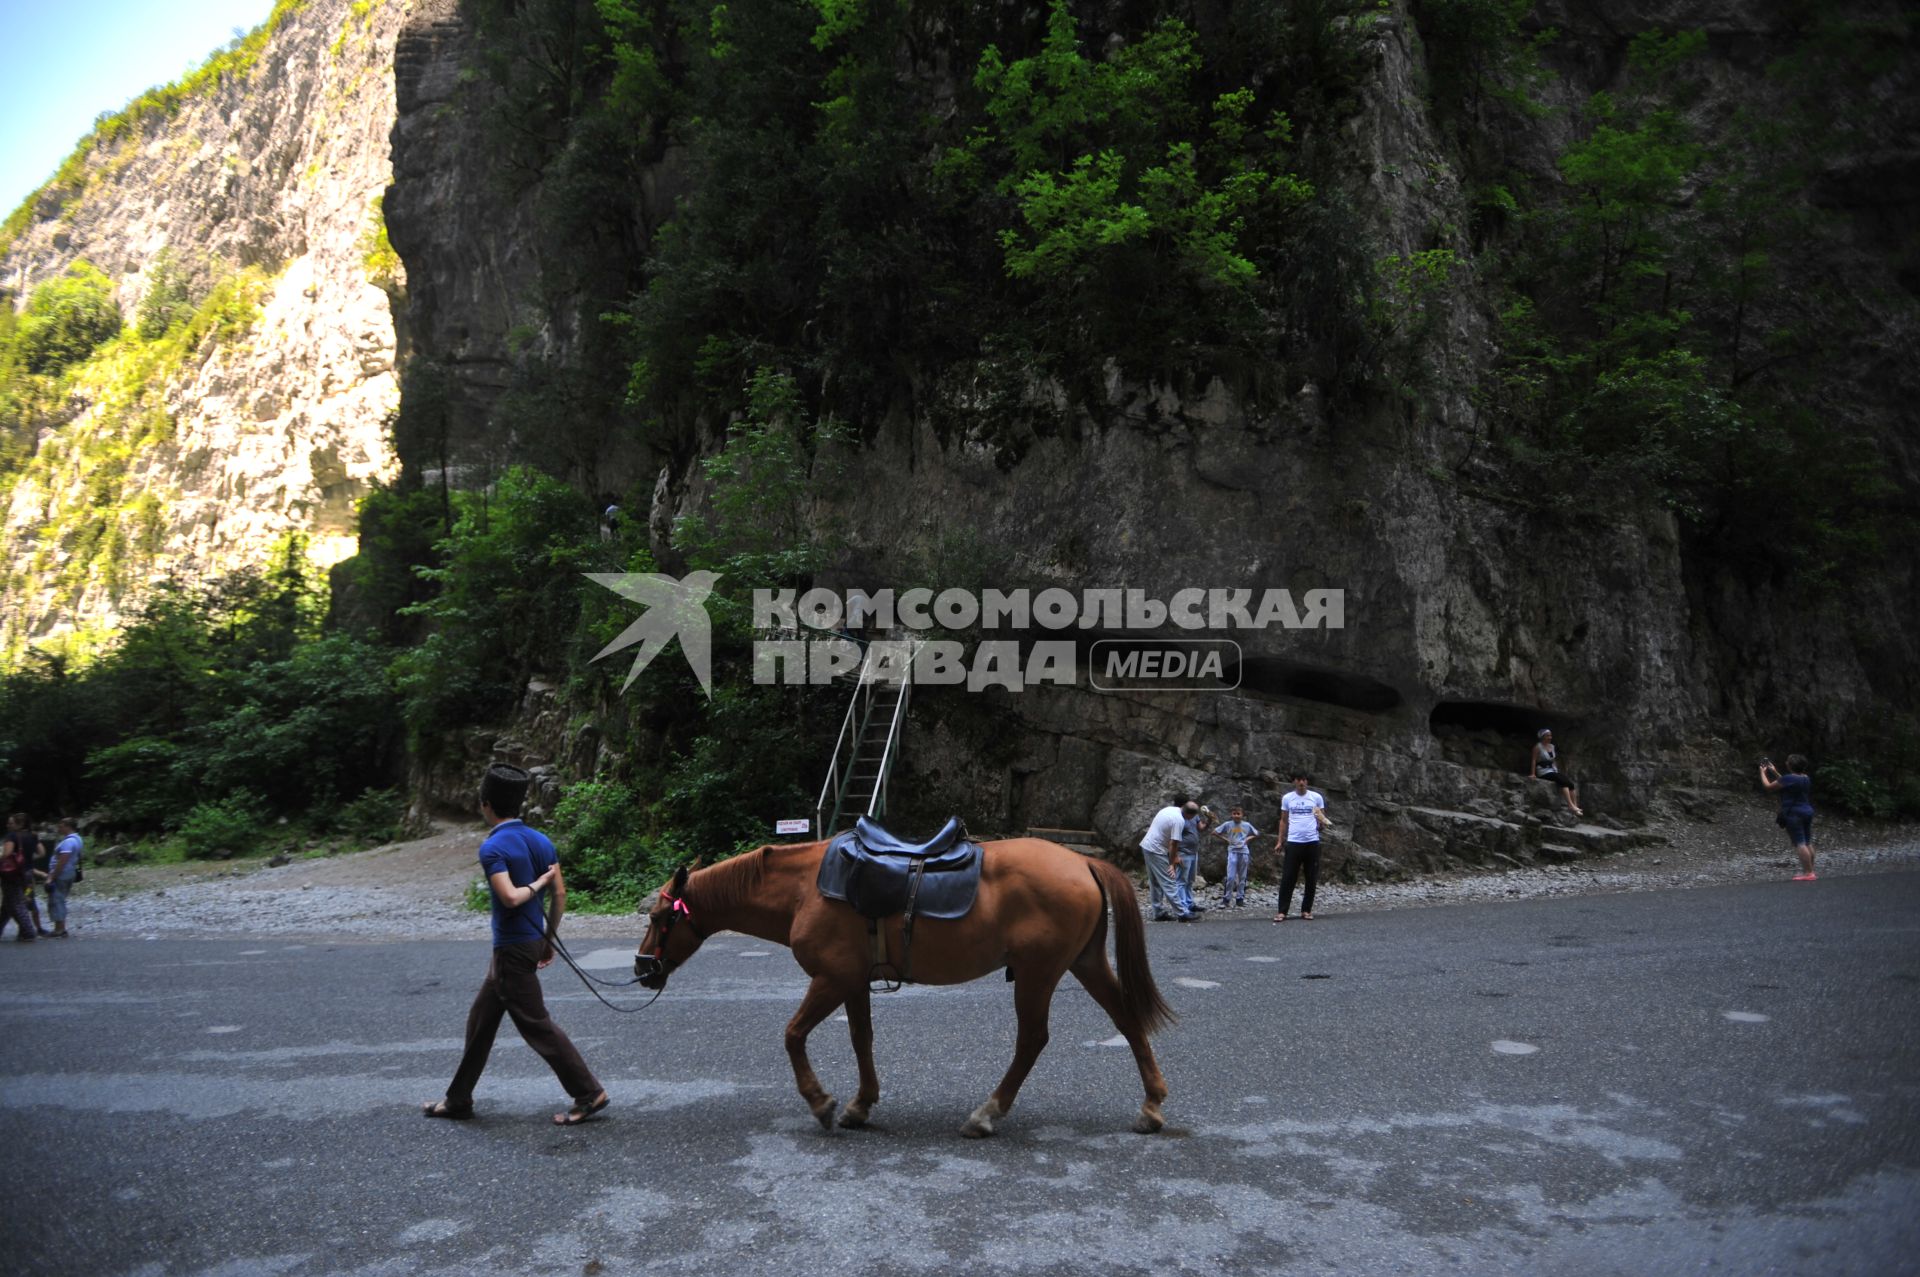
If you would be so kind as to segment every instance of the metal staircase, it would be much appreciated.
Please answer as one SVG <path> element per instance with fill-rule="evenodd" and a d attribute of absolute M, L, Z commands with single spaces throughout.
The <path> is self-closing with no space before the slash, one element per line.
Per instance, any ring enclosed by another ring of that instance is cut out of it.
<path fill-rule="evenodd" d="M 911 649 L 897 642 L 870 645 L 855 675 L 853 692 L 816 806 L 815 838 L 827 838 L 840 829 L 842 823 L 862 814 L 878 821 L 885 813 L 890 775 L 898 759 L 910 692 Z"/>

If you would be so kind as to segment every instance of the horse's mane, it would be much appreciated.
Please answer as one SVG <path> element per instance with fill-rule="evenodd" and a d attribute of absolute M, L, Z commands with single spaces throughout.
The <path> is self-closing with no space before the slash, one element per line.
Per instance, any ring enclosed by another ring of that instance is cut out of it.
<path fill-rule="evenodd" d="M 703 908 L 726 909 L 736 907 L 753 899 L 762 883 L 769 858 L 782 849 L 782 845 L 768 845 L 718 862 L 699 871 L 697 888 Z"/>

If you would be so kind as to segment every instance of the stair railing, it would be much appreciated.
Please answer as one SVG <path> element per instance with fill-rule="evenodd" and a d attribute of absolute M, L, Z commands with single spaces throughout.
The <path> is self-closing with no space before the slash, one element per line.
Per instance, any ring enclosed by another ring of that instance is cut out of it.
<path fill-rule="evenodd" d="M 881 644 L 870 645 L 858 672 L 855 689 L 836 740 L 816 806 L 814 836 L 822 839 L 838 828 L 849 789 L 854 780 L 876 704 L 876 687 L 897 686 L 898 692 L 889 714 L 878 770 L 863 814 L 876 819 L 884 811 L 887 783 L 899 753 L 898 742 L 905 723 L 905 710 L 911 679 L 911 662 L 918 643 L 904 648 L 904 666 L 889 676 L 882 676 Z M 885 651 L 897 659 L 902 655 L 901 644 L 889 643 Z"/>

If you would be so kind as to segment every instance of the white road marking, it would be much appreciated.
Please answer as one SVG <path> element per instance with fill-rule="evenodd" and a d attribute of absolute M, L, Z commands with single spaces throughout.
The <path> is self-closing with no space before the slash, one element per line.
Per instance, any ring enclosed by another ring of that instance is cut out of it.
<path fill-rule="evenodd" d="M 270 951 L 262 949 L 241 951 L 239 956 L 259 956 L 267 954 Z"/>
<path fill-rule="evenodd" d="M 225 1034 L 234 1033 L 240 1031 L 243 1026 L 237 1025 L 220 1025 L 218 1026 L 211 1026 L 204 1031 L 210 1034 Z"/>
<path fill-rule="evenodd" d="M 1728 1011 L 1723 1013 L 1724 1018 L 1732 1022 L 1745 1023 L 1762 1023 L 1770 1021 L 1770 1017 L 1764 1014 L 1744 1011 Z"/>
<path fill-rule="evenodd" d="M 1510 1040 L 1501 1039 L 1491 1043 L 1492 1050 L 1497 1053 L 1512 1055 L 1530 1055 L 1538 1052 L 1540 1048 L 1536 1045 Z"/>
<path fill-rule="evenodd" d="M 751 950 L 746 950 L 740 952 L 737 956 L 744 958 L 759 958 L 772 956 L 771 951 Z"/>
<path fill-rule="evenodd" d="M 1176 977 L 1174 983 L 1184 987 L 1198 989 L 1210 989 L 1220 987 L 1219 982 L 1189 977 Z"/>
<path fill-rule="evenodd" d="M 632 966 L 634 954 L 630 950 L 615 948 L 594 949 L 576 960 L 577 965 L 584 969 L 602 970 L 623 969 Z"/>
<path fill-rule="evenodd" d="M 1106 1047 L 1127 1046 L 1125 1035 L 1117 1035 L 1104 1040 L 1089 1041 L 1084 1044 L 1088 1047 Z"/>
<path fill-rule="evenodd" d="M 1249 955 L 1245 960 L 1250 962 L 1261 963 L 1276 963 L 1280 961 L 1279 957 L 1268 955 Z"/>

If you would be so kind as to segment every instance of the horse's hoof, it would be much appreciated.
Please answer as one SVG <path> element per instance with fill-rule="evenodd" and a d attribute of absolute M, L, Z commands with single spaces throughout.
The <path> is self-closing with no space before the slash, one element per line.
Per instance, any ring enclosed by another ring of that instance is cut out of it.
<path fill-rule="evenodd" d="M 869 1111 L 856 1103 L 848 1105 L 839 1117 L 839 1125 L 844 1128 L 851 1129 L 863 1128 L 867 1125 L 869 1117 Z"/>
<path fill-rule="evenodd" d="M 1151 1134 L 1159 1132 L 1164 1127 L 1164 1118 L 1157 1113 L 1149 1113 L 1143 1110 L 1138 1116 L 1132 1128 L 1134 1132 L 1141 1134 Z"/>
<path fill-rule="evenodd" d="M 837 1103 L 830 1095 L 822 1105 L 814 1108 L 813 1113 L 816 1119 L 824 1130 L 832 1131 L 834 1125 Z"/>
<path fill-rule="evenodd" d="M 959 1133 L 969 1138 L 985 1138 L 994 1134 L 994 1121 L 999 1117 L 1004 1116 L 1004 1111 L 990 1099 L 973 1111 Z"/>

